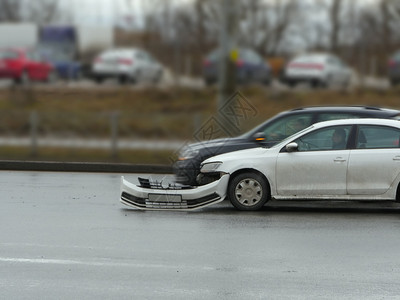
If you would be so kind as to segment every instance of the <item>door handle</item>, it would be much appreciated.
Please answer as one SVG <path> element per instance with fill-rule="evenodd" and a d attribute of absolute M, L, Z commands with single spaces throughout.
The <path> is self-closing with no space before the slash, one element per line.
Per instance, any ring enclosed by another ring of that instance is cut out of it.
<path fill-rule="evenodd" d="M 392 159 L 395 161 L 400 161 L 400 156 L 396 156 Z"/>
<path fill-rule="evenodd" d="M 339 163 L 345 162 L 347 160 L 342 158 L 342 157 L 338 157 L 334 159 L 334 162 Z M 400 156 L 399 159 L 400 161 Z"/>

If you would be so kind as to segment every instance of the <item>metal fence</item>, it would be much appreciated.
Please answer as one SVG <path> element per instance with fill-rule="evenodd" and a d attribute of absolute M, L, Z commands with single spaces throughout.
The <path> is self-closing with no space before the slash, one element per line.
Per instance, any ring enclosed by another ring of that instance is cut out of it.
<path fill-rule="evenodd" d="M 94 113 L 86 112 L 75 114 L 64 112 L 56 112 L 21 111 L 16 110 L 0 112 L 0 145 L 30 147 L 32 155 L 36 153 L 38 148 L 47 146 L 52 147 L 94 148 L 109 149 L 114 154 L 120 149 L 177 150 L 185 141 L 193 139 L 193 133 L 200 128 L 205 117 L 198 113 L 190 114 L 132 114 L 119 111 Z"/>

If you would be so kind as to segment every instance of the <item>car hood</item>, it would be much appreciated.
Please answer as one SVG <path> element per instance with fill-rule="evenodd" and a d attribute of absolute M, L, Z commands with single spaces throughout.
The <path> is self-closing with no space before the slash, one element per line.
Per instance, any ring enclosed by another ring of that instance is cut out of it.
<path fill-rule="evenodd" d="M 271 148 L 257 147 L 259 148 L 255 148 L 242 150 L 226 153 L 214 156 L 203 161 L 203 164 L 206 163 L 219 161 L 217 162 L 239 161 L 238 160 L 244 161 L 251 160 L 257 160 L 262 154 L 264 158 L 264 156 L 269 153 L 276 152 L 271 150 Z"/>
<path fill-rule="evenodd" d="M 211 148 L 219 148 L 224 146 L 233 145 L 244 143 L 246 142 L 246 139 L 236 137 L 234 138 L 225 138 L 210 140 L 202 141 L 197 143 L 189 144 L 190 145 L 186 146 L 192 150 L 198 150 L 206 148 L 210 149 Z"/>
<path fill-rule="evenodd" d="M 74 67 L 78 67 L 80 65 L 79 62 L 69 61 L 65 61 L 61 62 L 53 62 L 54 65 L 58 68 L 63 68 Z"/>

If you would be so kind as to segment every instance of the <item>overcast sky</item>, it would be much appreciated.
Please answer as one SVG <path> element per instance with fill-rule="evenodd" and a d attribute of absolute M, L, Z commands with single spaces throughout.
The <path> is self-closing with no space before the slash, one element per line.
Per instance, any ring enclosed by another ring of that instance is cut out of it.
<path fill-rule="evenodd" d="M 82 24 L 94 26 L 111 26 L 114 24 L 133 27 L 140 27 L 142 22 L 141 18 L 142 14 L 142 7 L 146 0 L 67 0 L 62 2 L 61 0 L 62 10 L 67 15 L 71 15 L 70 19 L 76 24 Z M 358 0 L 358 4 L 366 5 L 378 1 L 376 0 Z M 168 0 L 177 3 L 189 2 L 192 0 Z M 331 0 L 320 0 L 329 2 Z M 130 7 L 127 3 L 131 3 Z"/>
<path fill-rule="evenodd" d="M 62 2 L 62 11 L 70 15 L 73 22 L 78 24 L 93 25 L 101 25 L 105 26 L 112 25 L 117 21 L 121 19 L 129 19 L 133 22 L 140 22 L 139 17 L 135 17 L 132 15 L 133 9 L 127 9 L 126 0 L 70 0 Z M 140 7 L 138 4 L 135 10 L 138 13 Z"/>

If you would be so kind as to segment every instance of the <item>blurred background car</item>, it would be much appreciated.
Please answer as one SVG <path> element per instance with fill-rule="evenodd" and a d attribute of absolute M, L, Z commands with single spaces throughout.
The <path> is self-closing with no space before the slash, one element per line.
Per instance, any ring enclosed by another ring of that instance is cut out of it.
<path fill-rule="evenodd" d="M 400 51 L 397 51 L 394 55 L 393 54 L 389 60 L 388 67 L 389 79 L 392 86 L 394 86 L 400 83 Z"/>
<path fill-rule="evenodd" d="M 44 60 L 36 50 L 31 50 L 15 49 L 9 48 L 11 49 L 0 49 L 0 78 L 4 78 L 13 79 L 17 83 L 25 84 L 31 81 L 44 81 L 53 82 L 56 78 L 56 74 L 52 64 Z"/>
<path fill-rule="evenodd" d="M 134 83 L 138 81 L 151 81 L 155 83 L 159 82 L 162 76 L 163 71 L 162 67 L 150 54 L 143 50 L 136 48 L 129 49 L 127 48 L 120 48 L 106 51 L 97 56 L 93 64 L 92 75 L 97 82 L 100 83 L 107 78 L 117 78 L 121 84 L 122 83 L 130 82 Z"/>
<path fill-rule="evenodd" d="M 44 57 L 53 64 L 57 72 L 58 77 L 65 79 L 79 79 L 81 76 L 81 64 L 75 60 L 77 50 L 76 47 L 76 40 L 77 40 L 75 28 L 71 26 L 46 26 L 40 29 L 40 35 L 39 40 L 40 46 L 40 50 Z"/>
<path fill-rule="evenodd" d="M 315 54 L 305 54 L 297 56 L 288 63 L 285 69 L 284 81 L 290 86 L 294 86 L 299 83 L 306 82 L 315 87 L 324 86 L 322 87 L 339 86 L 347 87 L 350 83 L 352 73 L 351 69 L 344 64 L 337 56 L 330 54 L 317 53 Z"/>
<path fill-rule="evenodd" d="M 238 52 L 238 57 L 235 62 L 236 68 L 236 78 L 239 83 L 252 83 L 257 82 L 266 84 L 270 83 L 272 75 L 271 68 L 268 63 L 261 56 L 251 49 L 245 48 L 241 48 Z M 203 63 L 203 72 L 204 80 L 207 85 L 215 84 L 218 80 L 220 55 L 220 51 L 218 49 L 211 52 L 206 58 Z"/>

